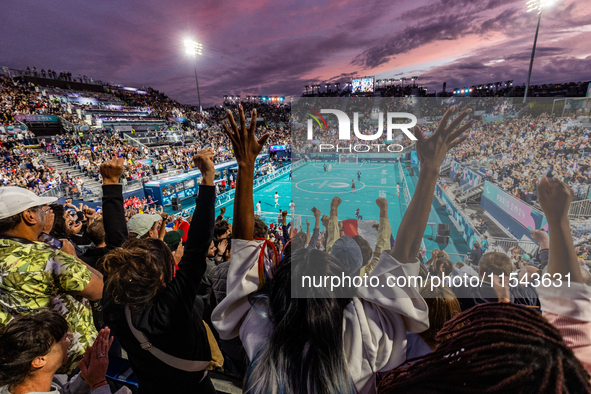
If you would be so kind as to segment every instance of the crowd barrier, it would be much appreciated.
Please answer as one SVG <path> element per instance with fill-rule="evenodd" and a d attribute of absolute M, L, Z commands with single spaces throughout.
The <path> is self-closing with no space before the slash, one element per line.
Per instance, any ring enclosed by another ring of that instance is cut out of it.
<path fill-rule="evenodd" d="M 591 217 L 591 198 L 586 200 L 576 201 L 572 202 L 568 213 L 569 219 L 586 219 Z"/>
<path fill-rule="evenodd" d="M 540 247 L 536 242 L 524 240 L 510 239 L 506 239 L 490 237 L 488 239 L 488 247 L 487 252 L 499 252 L 510 255 L 510 249 L 517 247 L 520 255 L 527 254 L 531 256 L 535 255 Z"/>
<path fill-rule="evenodd" d="M 477 231 L 470 225 L 470 222 L 463 211 L 445 192 L 441 185 L 437 183 L 435 191 L 435 194 L 439 202 L 446 207 L 446 210 L 451 221 L 462 236 L 467 244 L 471 247 L 475 242 L 482 243 Z"/>

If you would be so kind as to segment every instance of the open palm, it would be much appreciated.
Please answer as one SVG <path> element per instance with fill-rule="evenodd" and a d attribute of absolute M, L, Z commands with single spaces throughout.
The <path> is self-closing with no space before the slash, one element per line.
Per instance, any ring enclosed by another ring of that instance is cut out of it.
<path fill-rule="evenodd" d="M 448 125 L 449 119 L 457 108 L 453 107 L 445 112 L 438 127 L 435 131 L 429 138 L 425 138 L 419 126 L 414 126 L 413 133 L 417 139 L 416 144 L 417 155 L 422 167 L 426 169 L 439 171 L 439 168 L 443 162 L 448 151 L 452 148 L 463 142 L 467 137 L 461 135 L 472 126 L 472 122 L 468 122 L 462 126 L 458 127 L 462 121 L 472 110 L 468 109 L 463 111 Z"/>

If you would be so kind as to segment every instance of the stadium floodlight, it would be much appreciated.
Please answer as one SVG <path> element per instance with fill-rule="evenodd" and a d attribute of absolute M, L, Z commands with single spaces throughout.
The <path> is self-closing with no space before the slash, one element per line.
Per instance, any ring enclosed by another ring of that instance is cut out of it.
<path fill-rule="evenodd" d="M 532 11 L 537 11 L 538 15 L 537 27 L 534 40 L 530 62 L 527 81 L 524 95 L 523 104 L 526 100 L 529 87 L 534 58 L 540 24 L 542 12 L 542 9 L 552 3 L 552 0 L 528 0 L 526 4 L 528 13 Z"/>
<path fill-rule="evenodd" d="M 196 42 L 190 39 L 186 39 L 184 42 L 186 54 L 195 58 L 195 62 L 194 66 L 196 82 L 198 97 L 199 107 L 200 113 L 202 109 L 200 99 L 200 95 L 198 81 L 196 66 L 197 62 L 197 55 L 202 55 L 202 44 Z"/>

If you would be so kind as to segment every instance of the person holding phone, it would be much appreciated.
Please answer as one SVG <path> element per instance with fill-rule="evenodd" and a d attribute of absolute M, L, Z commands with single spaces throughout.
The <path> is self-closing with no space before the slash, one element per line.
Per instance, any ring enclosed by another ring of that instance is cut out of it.
<path fill-rule="evenodd" d="M 89 301 L 101 299 L 103 287 L 102 275 L 76 258 L 74 246 L 67 240 L 56 240 L 41 234 L 50 232 L 53 222 L 53 213 L 48 205 L 54 202 L 55 198 L 37 196 L 24 188 L 16 187 L 1 187 L 0 192 L 0 276 L 0 326 L 4 326 L 17 315 L 28 314 L 42 308 L 57 309 L 68 322 L 75 336 L 68 349 L 69 361 L 60 369 L 60 373 L 70 373 L 83 356 L 86 344 L 93 342 L 97 334 Z M 61 241 L 61 248 L 56 250 Z"/>

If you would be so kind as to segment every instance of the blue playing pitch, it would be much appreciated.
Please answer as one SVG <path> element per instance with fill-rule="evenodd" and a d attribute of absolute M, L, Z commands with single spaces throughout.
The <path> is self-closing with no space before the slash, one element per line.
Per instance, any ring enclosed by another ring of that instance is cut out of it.
<path fill-rule="evenodd" d="M 387 198 L 389 205 L 389 217 L 392 229 L 392 235 L 396 237 L 400 223 L 406 209 L 402 186 L 397 197 L 397 184 L 403 185 L 397 164 L 387 163 L 331 164 L 331 170 L 324 173 L 324 163 L 309 162 L 293 170 L 293 178 L 290 182 L 288 175 L 278 178 L 254 191 L 254 204 L 261 200 L 262 219 L 268 223 L 275 222 L 279 209 L 289 210 L 289 203 L 293 200 L 296 205 L 294 214 L 301 215 L 303 228 L 307 219 L 313 224 L 312 208 L 316 207 L 324 214 L 329 215 L 331 199 L 336 195 L 343 200 L 338 211 L 339 220 L 355 219 L 355 212 L 358 208 L 364 220 L 379 220 L 379 209 L 375 202 L 378 197 Z M 444 208 L 434 198 L 428 222 L 435 224 L 426 227 L 424 238 L 426 250 L 441 249 L 450 254 L 463 255 L 470 251 L 468 246 L 456 228 L 451 224 L 450 242 L 446 245 L 435 242 L 436 225 L 440 223 L 452 224 Z M 403 171 L 412 196 L 419 169 L 414 169 L 416 175 L 411 177 L 405 167 Z M 226 217 L 233 217 L 233 201 L 225 205 L 227 210 Z M 351 192 L 351 181 L 355 181 L 355 192 Z M 278 205 L 275 205 L 274 193 L 279 195 Z M 362 172 L 359 180 L 357 175 L 358 171 Z M 216 208 L 216 215 L 220 213 L 220 208 Z M 184 209 L 191 207 L 183 204 Z"/>

